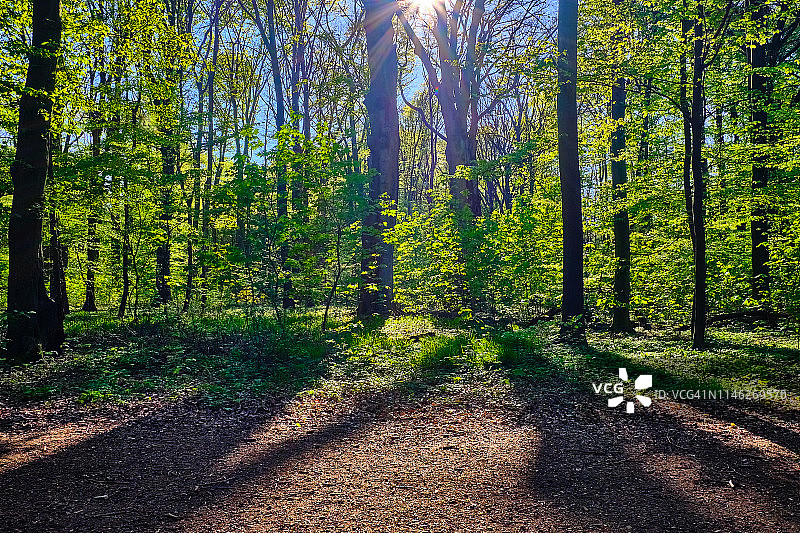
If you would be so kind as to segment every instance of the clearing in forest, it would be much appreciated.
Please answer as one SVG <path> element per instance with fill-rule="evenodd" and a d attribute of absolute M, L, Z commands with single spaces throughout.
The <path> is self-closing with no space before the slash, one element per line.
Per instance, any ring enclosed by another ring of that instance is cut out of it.
<path fill-rule="evenodd" d="M 323 335 L 308 316 L 282 326 L 219 321 L 204 334 L 174 320 L 121 327 L 88 317 L 72 319 L 67 354 L 2 374 L 0 429 L 0 529 L 7 531 L 714 531 L 727 532 L 800 531 L 800 416 L 796 376 L 800 359 L 795 340 L 781 334 L 714 331 L 712 346 L 705 352 L 686 351 L 687 340 L 654 332 L 624 339 L 590 333 L 588 349 L 555 344 L 550 326 L 515 331 L 472 321 L 399 318 L 364 325 L 345 322 Z M 608 395 L 595 393 L 591 383 L 614 381 L 621 366 L 632 376 L 651 373 L 654 390 L 787 390 L 787 400 L 739 400 L 655 399 L 649 407 L 638 405 L 633 415 L 607 406 Z"/>

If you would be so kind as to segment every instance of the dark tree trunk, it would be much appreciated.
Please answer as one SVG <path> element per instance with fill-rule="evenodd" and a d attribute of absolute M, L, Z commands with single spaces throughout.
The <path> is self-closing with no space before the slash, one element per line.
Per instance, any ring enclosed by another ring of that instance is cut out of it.
<path fill-rule="evenodd" d="M 644 104 L 647 111 L 643 119 L 642 128 L 642 135 L 639 147 L 639 157 L 640 169 L 638 173 L 640 176 L 649 174 L 649 168 L 648 164 L 650 157 L 650 116 L 649 107 L 651 103 L 652 93 L 652 79 L 648 78 L 645 83 L 644 92 Z"/>
<path fill-rule="evenodd" d="M 81 311 L 93 312 L 97 311 L 96 303 L 95 274 L 99 258 L 99 245 L 96 230 L 98 218 L 96 214 L 97 202 L 100 194 L 99 173 L 93 172 L 89 179 L 89 213 L 87 219 L 87 259 L 85 289 L 85 299 Z M 100 125 L 100 112 L 94 112 L 92 117 L 95 122 L 91 131 L 92 155 L 96 162 L 100 160 L 100 145 L 102 129 Z"/>
<path fill-rule="evenodd" d="M 61 243 L 60 222 L 55 206 L 52 206 L 49 213 L 49 228 L 50 232 L 49 255 L 51 264 L 50 275 L 50 297 L 56 304 L 62 321 L 69 312 L 69 305 L 66 280 L 66 271 L 68 259 L 67 247 Z M 49 159 L 47 181 L 53 182 L 53 159 L 52 152 Z M 50 139 L 51 147 L 55 146 L 60 150 L 59 144 L 53 144 L 53 138 L 51 134 Z"/>
<path fill-rule="evenodd" d="M 631 284 L 630 279 L 630 234 L 629 215 L 627 207 L 627 163 L 625 159 L 626 135 L 624 124 L 627 100 L 626 79 L 620 76 L 612 86 L 611 117 L 615 122 L 615 129 L 611 139 L 611 162 L 612 196 L 616 205 L 613 217 L 613 230 L 616 262 L 614 276 L 615 305 L 612 314 L 612 329 L 617 332 L 626 332 L 631 330 L 630 311 Z M 620 42 L 624 42 L 624 33 L 620 30 L 615 37 Z M 621 0 L 614 0 L 615 6 L 619 7 Z"/>
<path fill-rule="evenodd" d="M 61 315 L 62 320 L 65 315 L 69 313 L 69 305 L 66 282 L 65 271 L 67 266 L 68 256 L 66 246 L 61 243 L 60 238 L 59 219 L 54 209 L 50 213 L 50 239 L 49 250 L 52 266 L 50 274 L 50 297 L 55 303 Z"/>
<path fill-rule="evenodd" d="M 13 194 L 9 231 L 9 253 L 7 355 L 10 361 L 17 363 L 29 362 L 38 358 L 43 350 L 60 350 L 64 337 L 62 316 L 55 302 L 47 296 L 44 280 L 42 253 L 42 242 L 44 190 L 51 156 L 49 115 L 52 109 L 52 101 L 49 96 L 54 90 L 58 51 L 60 47 L 62 26 L 59 0 L 32 0 L 32 45 L 26 79 L 26 91 L 20 99 L 16 155 L 11 167 Z"/>
<path fill-rule="evenodd" d="M 190 229 L 190 234 L 187 240 L 187 275 L 184 300 L 182 312 L 189 310 L 194 293 L 194 284 L 196 275 L 195 246 L 198 224 L 200 199 L 200 180 L 201 158 L 203 142 L 204 112 L 205 99 L 203 95 L 204 91 L 202 82 L 198 81 L 196 85 L 198 93 L 198 126 L 195 144 L 193 148 L 193 166 L 195 170 L 194 177 L 192 181 L 192 192 L 188 195 L 187 204 L 187 223 Z"/>
<path fill-rule="evenodd" d="M 692 29 L 692 21 L 688 19 L 682 19 L 682 39 L 684 51 L 680 57 L 680 102 L 683 124 L 683 140 L 684 152 L 682 172 L 684 189 L 684 201 L 693 249 L 694 249 L 695 234 L 692 210 L 692 194 L 691 173 L 692 151 L 692 129 L 691 110 L 688 98 L 688 86 L 687 51 L 690 41 L 690 33 Z M 683 9 L 688 9 L 685 1 Z"/>
<path fill-rule="evenodd" d="M 767 308 L 770 288 L 767 206 L 759 197 L 767 186 L 769 181 L 768 155 L 764 149 L 770 142 L 768 108 L 771 94 L 769 78 L 759 73 L 753 73 L 749 79 L 751 95 L 753 133 L 751 138 L 756 150 L 752 168 L 752 187 L 754 199 L 751 222 L 751 249 L 752 271 L 751 288 L 753 300 L 764 301 Z M 756 41 L 750 51 L 750 66 L 755 69 L 767 67 L 767 44 Z M 761 0 L 754 2 L 758 7 L 751 15 L 753 22 L 760 27 L 769 15 L 769 7 Z"/>
<path fill-rule="evenodd" d="M 202 223 L 203 251 L 201 267 L 201 305 L 204 309 L 207 302 L 209 265 L 210 219 L 210 215 L 212 200 L 212 194 L 214 154 L 213 153 L 215 141 L 214 120 L 214 104 L 215 74 L 219 45 L 219 12 L 219 3 L 215 1 L 214 5 L 215 9 L 213 25 L 213 38 L 212 67 L 208 74 L 208 108 L 207 155 L 207 170 L 203 193 Z"/>
<path fill-rule="evenodd" d="M 694 276 L 693 322 L 692 343 L 694 349 L 703 349 L 705 345 L 705 335 L 707 311 L 707 297 L 706 290 L 707 278 L 705 216 L 704 199 L 705 195 L 704 164 L 702 152 L 705 134 L 704 127 L 705 116 L 704 93 L 704 78 L 705 68 L 704 47 L 703 4 L 698 2 L 698 18 L 695 22 L 694 41 L 694 65 L 692 89 L 692 179 L 694 189 L 692 211 L 695 235 L 694 250 L 695 271 Z"/>
<path fill-rule="evenodd" d="M 161 146 L 162 164 L 162 176 L 166 184 L 162 185 L 160 222 L 163 233 L 162 241 L 156 249 L 156 304 L 168 304 L 172 299 L 170 283 L 171 271 L 171 230 L 172 214 L 171 191 L 177 164 L 177 149 L 172 143 L 172 131 L 168 129 L 163 132 L 165 143 Z"/>
<path fill-rule="evenodd" d="M 275 94 L 276 129 L 279 133 L 286 124 L 284 94 L 276 35 L 275 10 L 274 0 L 267 0 L 266 4 L 267 14 L 267 28 L 265 29 L 259 13 L 257 0 L 252 0 L 256 23 L 258 27 L 263 41 L 268 50 Z M 288 217 L 288 191 L 285 170 L 278 168 L 276 179 L 276 192 L 277 196 L 276 203 L 278 224 L 285 224 Z M 281 272 L 285 270 L 289 250 L 287 243 L 282 243 L 279 251 Z M 290 289 L 289 280 L 283 285 L 284 301 L 282 307 L 286 307 L 288 303 L 287 299 Z"/>
<path fill-rule="evenodd" d="M 619 78 L 612 88 L 612 118 L 615 122 L 615 130 L 611 140 L 611 173 L 613 192 L 613 199 L 617 205 L 613 217 L 613 227 L 616 265 L 614 276 L 614 284 L 615 304 L 612 316 L 613 331 L 624 332 L 631 330 L 630 317 L 630 299 L 631 295 L 630 276 L 630 232 L 628 208 L 624 205 L 626 201 L 627 166 L 624 156 L 626 146 L 625 129 L 622 123 L 625 117 L 626 99 L 626 82 L 625 78 Z"/>
<path fill-rule="evenodd" d="M 584 341 L 584 322 L 583 241 L 581 190 L 578 143 L 577 100 L 577 30 L 578 0 L 559 0 L 558 17 L 558 75 L 559 91 L 557 99 L 557 113 L 559 168 L 562 200 L 563 246 L 563 262 L 562 335 L 571 340 Z M 573 320 L 575 324 L 567 324 Z"/>
<path fill-rule="evenodd" d="M 393 303 L 393 247 L 385 242 L 380 233 L 385 229 L 390 229 L 394 223 L 394 217 L 381 214 L 380 203 L 381 195 L 386 195 L 390 201 L 397 203 L 399 188 L 399 153 L 400 149 L 399 120 L 397 109 L 397 93 L 398 71 L 392 17 L 397 10 L 395 0 L 365 0 L 365 26 L 370 74 L 370 87 L 364 101 L 369 121 L 369 134 L 366 141 L 370 151 L 368 167 L 376 172 L 371 181 L 369 189 L 370 210 L 365 218 L 362 239 L 364 258 L 362 262 L 362 285 L 360 289 L 358 314 L 362 316 L 377 314 L 385 316 L 390 313 Z"/>
<path fill-rule="evenodd" d="M 122 291 L 117 316 L 122 319 L 126 314 L 130 290 L 130 211 L 127 195 L 128 194 L 127 177 L 123 177 L 123 205 L 123 229 L 122 252 Z"/>

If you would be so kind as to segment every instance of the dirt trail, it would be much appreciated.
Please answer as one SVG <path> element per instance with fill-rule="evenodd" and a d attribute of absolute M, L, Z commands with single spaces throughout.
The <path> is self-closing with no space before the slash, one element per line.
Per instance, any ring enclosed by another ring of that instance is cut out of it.
<path fill-rule="evenodd" d="M 3 409 L 0 421 L 0 531 L 317 531 L 573 531 L 800 532 L 800 425 L 797 414 L 729 405 L 715 410 L 661 402 L 634 416 L 605 410 L 592 398 L 544 392 L 528 399 L 525 408 L 506 409 L 454 402 L 438 403 L 436 398 L 411 403 L 392 395 L 371 395 L 332 403 L 308 399 L 283 405 L 277 402 L 232 411 L 185 405 L 152 407 L 109 413 L 88 410 L 65 417 L 45 410 L 24 412 Z"/>

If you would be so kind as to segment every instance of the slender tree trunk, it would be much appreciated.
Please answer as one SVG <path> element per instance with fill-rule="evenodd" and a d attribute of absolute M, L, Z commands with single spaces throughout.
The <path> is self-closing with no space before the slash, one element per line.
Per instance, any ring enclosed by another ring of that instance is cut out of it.
<path fill-rule="evenodd" d="M 356 111 L 355 106 L 355 98 L 353 100 L 349 118 L 350 136 L 352 167 L 353 173 L 360 173 L 361 169 L 361 165 L 359 159 L 359 155 L 357 142 L 356 119 L 355 115 Z"/>
<path fill-rule="evenodd" d="M 752 167 L 752 187 L 754 202 L 751 219 L 751 256 L 752 268 L 751 289 L 753 299 L 763 303 L 764 307 L 769 307 L 770 282 L 767 207 L 760 197 L 769 183 L 768 155 L 765 148 L 770 142 L 768 108 L 770 101 L 769 79 L 761 73 L 753 73 L 749 78 L 753 128 L 752 139 L 756 152 Z M 750 65 L 754 69 L 767 67 L 767 44 L 755 41 L 750 49 Z M 769 6 L 762 0 L 756 0 L 751 3 L 758 7 L 751 15 L 753 21 L 759 28 L 769 16 Z"/>
<path fill-rule="evenodd" d="M 87 260 L 85 290 L 85 300 L 81 310 L 89 312 L 97 311 L 96 302 L 95 273 L 99 259 L 99 245 L 96 233 L 97 221 L 96 211 L 97 207 L 96 203 L 100 195 L 99 172 L 93 172 L 89 179 L 89 213 L 87 219 Z M 101 113 L 96 111 L 92 116 L 95 123 L 91 131 L 92 155 L 96 162 L 100 159 L 100 146 L 102 129 L 100 125 Z"/>
<path fill-rule="evenodd" d="M 705 113 L 704 86 L 705 61 L 704 54 L 704 20 L 703 4 L 698 2 L 698 19 L 695 23 L 694 40 L 694 66 L 692 90 L 692 173 L 694 190 L 692 211 L 695 233 L 694 258 L 695 268 L 695 282 L 693 306 L 694 327 L 692 333 L 692 344 L 694 349 L 703 349 L 705 345 L 705 335 L 707 312 L 707 297 L 706 290 L 707 278 L 705 219 L 704 199 L 705 195 L 704 164 L 702 152 L 705 133 L 704 129 Z"/>
<path fill-rule="evenodd" d="M 365 219 L 362 240 L 364 256 L 362 263 L 362 285 L 360 289 L 358 314 L 362 316 L 377 314 L 385 316 L 390 313 L 393 305 L 393 247 L 384 241 L 381 232 L 394 226 L 394 216 L 383 215 L 380 208 L 380 200 L 383 195 L 396 204 L 399 191 L 399 154 L 400 150 L 399 123 L 397 108 L 397 93 L 398 71 L 392 17 L 397 10 L 395 0 L 365 0 L 365 27 L 370 75 L 370 87 L 364 101 L 369 121 L 369 134 L 366 141 L 370 151 L 368 167 L 376 172 L 371 181 L 369 190 L 370 210 Z"/>
<path fill-rule="evenodd" d="M 214 19 L 213 23 L 213 40 L 212 67 L 208 74 L 208 113 L 207 156 L 207 169 L 203 195 L 202 227 L 203 247 L 203 255 L 201 267 L 202 288 L 201 293 L 201 305 L 204 309 L 207 303 L 209 263 L 210 219 L 210 210 L 212 202 L 212 194 L 214 154 L 213 153 L 215 141 L 214 122 L 214 97 L 215 69 L 217 61 L 219 42 L 218 15 L 219 5 L 215 0 L 214 4 L 216 12 L 212 15 Z"/>
<path fill-rule="evenodd" d="M 682 33 L 683 51 L 680 57 L 680 104 L 683 122 L 683 138 L 684 154 L 682 171 L 683 173 L 684 201 L 693 249 L 695 240 L 695 233 L 692 209 L 692 197 L 693 193 L 691 179 L 692 146 L 692 123 L 691 110 L 688 98 L 688 75 L 686 50 L 688 50 L 693 21 L 687 19 L 682 19 Z M 685 0 L 683 9 L 688 9 Z M 694 322 L 694 316 L 691 321 Z"/>
<path fill-rule="evenodd" d="M 123 227 L 122 256 L 122 293 L 117 314 L 118 318 L 123 318 L 126 313 L 130 290 L 130 209 L 127 197 L 128 191 L 128 178 L 123 176 L 122 180 L 123 194 Z"/>
<path fill-rule="evenodd" d="M 198 225 L 196 213 L 200 203 L 199 186 L 199 176 L 203 141 L 204 113 L 204 103 L 202 83 L 198 82 L 196 86 L 198 91 L 198 114 L 199 120 L 196 141 L 193 152 L 193 162 L 195 173 L 192 185 L 192 191 L 187 200 L 187 222 L 190 234 L 187 240 L 187 274 L 186 287 L 182 312 L 188 311 L 193 297 L 196 268 L 194 253 L 194 244 Z"/>
<path fill-rule="evenodd" d="M 639 147 L 639 155 L 640 169 L 637 175 L 642 176 L 649 174 L 650 144 L 650 116 L 649 107 L 651 103 L 652 93 L 652 79 L 648 78 L 645 83 L 644 92 L 644 104 L 647 111 L 643 119 L 642 128 L 642 135 Z"/>
<path fill-rule="evenodd" d="M 47 296 L 44 280 L 42 254 L 42 208 L 49 161 L 51 156 L 49 116 L 53 105 L 50 95 L 55 90 L 56 55 L 60 49 L 62 25 L 59 0 L 32 0 L 32 43 L 25 85 L 27 89 L 20 98 L 17 143 L 15 157 L 11 167 L 13 195 L 8 234 L 9 251 L 7 355 L 10 361 L 17 363 L 29 362 L 38 358 L 43 350 L 59 350 L 64 339 L 63 320 L 55 302 Z"/>
<path fill-rule="evenodd" d="M 580 342 L 584 340 L 584 323 L 583 238 L 581 195 L 581 183 L 578 146 L 577 97 L 577 30 L 578 0 L 559 0 L 558 17 L 558 75 L 559 91 L 557 99 L 557 114 L 559 167 L 562 203 L 563 243 L 563 261 L 562 334 L 565 338 Z M 574 326 L 569 321 L 577 322 Z"/>
<path fill-rule="evenodd" d="M 267 14 L 267 29 L 264 28 L 258 10 L 257 0 L 252 0 L 256 21 L 264 43 L 267 48 L 270 58 L 270 64 L 275 94 L 275 117 L 276 129 L 279 134 L 286 124 L 284 94 L 276 37 L 275 8 L 274 0 L 267 0 L 266 4 Z M 286 225 L 288 217 L 288 189 L 286 179 L 285 169 L 278 168 L 276 179 L 276 191 L 277 195 L 276 204 L 277 217 L 279 225 Z M 279 248 L 280 270 L 285 275 L 285 265 L 288 258 L 288 245 L 282 241 Z M 289 304 L 285 301 L 288 293 L 286 284 L 283 284 L 284 298 L 283 304 Z"/>
<path fill-rule="evenodd" d="M 177 149 L 172 143 L 172 129 L 166 129 L 163 133 L 165 140 L 165 144 L 161 146 L 162 164 L 162 176 L 166 184 L 162 185 L 160 222 L 163 233 L 163 240 L 156 249 L 156 289 L 157 293 L 156 304 L 167 304 L 173 299 L 170 285 L 171 269 L 171 236 L 172 210 L 171 189 L 176 171 L 177 157 Z"/>
<path fill-rule="evenodd" d="M 133 266 L 131 263 L 132 255 L 131 238 L 131 222 L 129 192 L 129 183 L 127 175 L 123 174 L 122 181 L 123 197 L 123 226 L 122 231 L 123 235 L 122 250 L 122 276 L 123 288 L 118 311 L 118 318 L 125 318 L 130 297 L 130 271 L 132 266 L 136 271 L 135 255 L 133 258 Z M 131 111 L 131 126 L 134 131 L 137 124 L 138 111 L 140 103 L 138 101 Z M 135 291 L 134 320 L 137 318 L 138 306 L 138 291 Z M 135 130 L 133 134 L 132 147 L 135 151 L 137 142 Z M 117 78 L 117 86 L 120 87 L 121 78 Z M 134 272 L 136 279 L 138 290 L 138 273 Z M 120 124 L 118 115 L 114 123 Z"/>
<path fill-rule="evenodd" d="M 57 213 L 55 207 L 51 207 L 49 214 L 49 219 L 50 239 L 49 248 L 52 268 L 50 272 L 50 298 L 55 302 L 60 314 L 59 319 L 63 322 L 64 317 L 69 313 L 69 305 L 66 281 L 66 270 L 68 258 L 67 247 L 61 243 L 59 222 L 59 218 Z M 48 175 L 47 179 L 52 183 L 53 177 L 53 158 L 51 154 L 48 166 Z M 54 146 L 52 136 L 50 142 L 51 147 Z"/>

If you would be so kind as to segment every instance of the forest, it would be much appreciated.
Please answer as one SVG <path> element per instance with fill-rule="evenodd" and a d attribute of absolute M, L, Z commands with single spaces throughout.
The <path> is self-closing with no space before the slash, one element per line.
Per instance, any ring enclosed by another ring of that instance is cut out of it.
<path fill-rule="evenodd" d="M 800 2 L 787 0 L 4 0 L 0 11 L 0 378 L 0 514 L 9 516 L 10 531 L 111 530 L 261 531 L 617 531 L 800 531 L 800 515 L 800 205 Z M 623 384 L 607 405 L 602 384 L 618 377 Z M 605 450 L 595 434 L 614 442 Z"/>

